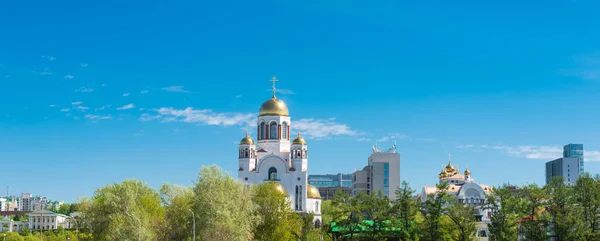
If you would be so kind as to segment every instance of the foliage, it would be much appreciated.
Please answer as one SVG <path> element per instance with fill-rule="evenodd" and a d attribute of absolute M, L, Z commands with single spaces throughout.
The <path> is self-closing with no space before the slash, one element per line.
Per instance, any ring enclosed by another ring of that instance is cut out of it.
<path fill-rule="evenodd" d="M 193 211 L 197 214 L 196 231 L 197 237 L 201 240 L 225 240 L 229 241 L 248 240 L 252 240 L 252 232 L 257 219 L 255 215 L 251 188 L 247 187 L 233 179 L 229 174 L 223 173 L 221 169 L 216 165 L 201 168 L 198 178 L 193 189 L 194 194 L 193 205 Z"/>
<path fill-rule="evenodd" d="M 459 234 L 459 240 L 464 241 L 471 240 L 473 234 L 476 230 L 476 220 L 474 214 L 474 207 L 470 205 L 456 202 L 451 206 L 447 209 L 447 216 L 450 218 Z"/>
<path fill-rule="evenodd" d="M 268 241 L 279 241 L 296 240 L 300 233 L 301 221 L 299 217 L 294 211 L 289 208 L 290 204 L 286 199 L 287 195 L 277 189 L 277 184 L 273 182 L 266 182 L 256 187 L 254 193 L 253 200 L 256 206 L 256 213 L 260 220 L 254 231 L 254 236 L 255 240 Z"/>
<path fill-rule="evenodd" d="M 192 240 L 192 230 L 193 224 L 191 211 L 194 197 L 194 193 L 191 189 L 181 186 L 175 185 L 163 184 L 160 190 L 161 197 L 161 201 L 165 209 L 166 226 L 164 232 L 168 240 Z"/>
<path fill-rule="evenodd" d="M 598 234 L 600 231 L 600 175 L 593 178 L 587 173 L 584 175 L 579 177 L 573 190 L 574 196 L 574 200 L 580 208 L 582 221 L 585 223 L 584 228 L 589 240 L 591 240 L 595 237 L 600 241 L 600 235 Z"/>
<path fill-rule="evenodd" d="M 586 230 L 584 227 L 585 223 L 580 219 L 583 213 L 576 203 L 573 193 L 573 187 L 565 184 L 564 178 L 559 176 L 552 179 L 549 184 L 545 186 L 545 190 L 549 194 L 550 202 L 547 209 L 552 220 L 552 228 L 554 232 L 554 241 L 579 240 L 584 240 L 587 235 Z"/>
<path fill-rule="evenodd" d="M 160 201 L 160 197 L 158 193 L 144 183 L 134 180 L 127 180 L 122 183 L 112 185 L 108 185 L 96 191 L 86 214 L 90 220 L 94 229 L 93 231 L 95 236 L 102 240 L 137 240 L 138 236 L 143 240 L 154 240 L 158 235 L 157 231 L 163 218 L 164 214 Z"/>
<path fill-rule="evenodd" d="M 418 205 L 417 201 L 414 196 L 415 191 L 409 187 L 409 182 L 403 181 L 401 185 L 395 192 L 396 198 L 393 202 L 392 212 L 394 213 L 391 215 L 397 217 L 398 221 L 396 222 L 397 226 L 400 230 L 399 234 L 395 235 L 402 241 L 418 240 L 418 230 L 416 224 L 416 218 L 418 210 Z"/>
<path fill-rule="evenodd" d="M 546 206 L 548 198 L 547 192 L 542 188 L 534 184 L 524 186 L 520 191 L 522 196 L 526 202 L 527 206 L 527 216 L 521 219 L 521 223 L 519 233 L 523 235 L 524 240 L 533 241 L 541 241 L 546 240 L 547 236 L 546 231 L 549 220 L 548 214 L 546 211 Z"/>
<path fill-rule="evenodd" d="M 520 199 L 515 196 L 516 187 L 510 186 L 505 184 L 494 188 L 492 194 L 486 196 L 486 206 L 491 212 L 491 222 L 488 226 L 490 235 L 489 239 L 492 241 L 512 241 L 518 239 L 517 232 L 517 220 L 523 216 L 524 210 L 520 210 Z"/>
<path fill-rule="evenodd" d="M 443 240 L 447 240 L 449 235 L 449 230 L 442 225 L 442 219 L 444 215 L 449 204 L 453 201 L 450 195 L 447 194 L 448 185 L 446 182 L 437 185 L 438 193 L 428 195 L 421 205 L 421 213 L 423 214 L 424 220 L 423 228 L 424 228 L 422 235 L 423 240 L 434 241 Z"/>

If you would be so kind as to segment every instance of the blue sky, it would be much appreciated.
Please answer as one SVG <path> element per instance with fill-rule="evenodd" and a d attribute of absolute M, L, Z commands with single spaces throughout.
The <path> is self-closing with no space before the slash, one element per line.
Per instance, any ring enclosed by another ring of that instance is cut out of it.
<path fill-rule="evenodd" d="M 8 1 L 0 4 L 0 115 L 0 158 L 3 168 L 1 185 L 8 185 L 10 194 L 29 192 L 67 201 L 92 194 L 96 188 L 128 178 L 143 179 L 156 188 L 163 183 L 192 184 L 201 165 L 216 164 L 237 175 L 237 144 L 262 102 L 270 97 L 270 76 L 278 76 L 279 97 L 289 105 L 293 128 L 307 137 L 310 151 L 309 173 L 349 173 L 365 165 L 375 139 L 385 149 L 396 139 L 401 158 L 401 176 L 417 189 L 435 183 L 449 152 L 462 171 L 467 164 L 478 182 L 494 186 L 506 182 L 518 184 L 544 182 L 544 163 L 561 155 L 562 144 L 584 143 L 587 171 L 600 174 L 600 97 L 600 33 L 598 29 L 600 4 L 595 1 L 508 1 L 494 3 L 478 1 L 449 2 L 445 1 L 230 1 L 218 1 L 61 1 Z"/>

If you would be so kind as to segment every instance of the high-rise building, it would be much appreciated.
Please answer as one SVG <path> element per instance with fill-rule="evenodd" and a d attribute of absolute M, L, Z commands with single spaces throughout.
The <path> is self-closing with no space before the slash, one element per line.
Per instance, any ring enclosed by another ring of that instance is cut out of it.
<path fill-rule="evenodd" d="M 578 169 L 579 171 L 579 175 L 583 175 L 585 171 L 584 170 L 584 157 L 583 144 L 568 144 L 564 146 L 563 157 L 569 157 L 578 158 L 579 160 L 579 165 Z"/>
<path fill-rule="evenodd" d="M 395 152 L 396 144 L 386 152 L 382 152 L 375 144 L 373 147 L 373 152 L 368 159 L 368 165 L 362 169 L 353 173 L 353 195 L 356 195 L 358 191 L 366 191 L 367 194 L 374 193 L 381 191 L 387 196 L 395 200 L 395 191 L 400 185 L 400 154 Z"/>
<path fill-rule="evenodd" d="M 340 190 L 347 194 L 351 194 L 352 188 L 352 174 L 345 174 L 339 173 L 337 174 L 329 174 L 321 175 L 323 174 L 311 175 L 308 176 L 308 183 L 313 186 L 317 187 L 320 193 L 322 200 L 332 200 L 336 191 Z"/>
<path fill-rule="evenodd" d="M 574 185 L 578 179 L 580 171 L 579 166 L 580 158 L 572 157 L 564 157 L 546 163 L 546 184 L 548 184 L 552 178 L 558 176 L 562 176 L 566 184 Z"/>

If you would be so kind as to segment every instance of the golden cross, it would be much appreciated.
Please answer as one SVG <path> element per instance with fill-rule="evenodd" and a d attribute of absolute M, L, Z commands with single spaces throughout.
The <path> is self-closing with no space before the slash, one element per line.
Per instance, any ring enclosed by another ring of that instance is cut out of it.
<path fill-rule="evenodd" d="M 274 75 L 271 80 L 268 81 L 272 82 L 273 96 L 274 98 L 276 95 L 276 88 L 275 83 L 279 81 L 278 80 Z"/>

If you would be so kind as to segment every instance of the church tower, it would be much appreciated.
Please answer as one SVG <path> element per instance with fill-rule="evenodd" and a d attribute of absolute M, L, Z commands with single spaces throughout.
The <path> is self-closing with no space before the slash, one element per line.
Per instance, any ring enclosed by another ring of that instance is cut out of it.
<path fill-rule="evenodd" d="M 290 151 L 290 140 L 291 120 L 287 105 L 281 100 L 276 98 L 276 91 L 275 84 L 278 80 L 274 77 L 270 80 L 273 82 L 273 89 L 272 98 L 264 102 L 260 108 L 257 123 L 257 138 L 259 147 L 259 151 L 262 150 L 276 154 Z"/>
<path fill-rule="evenodd" d="M 307 172 L 308 166 L 307 144 L 303 137 L 300 136 L 300 133 L 298 133 L 298 136 L 293 140 L 292 144 L 291 153 L 292 167 L 294 171 L 303 172 Z"/>
<path fill-rule="evenodd" d="M 239 148 L 239 172 L 245 172 L 253 171 L 256 167 L 256 153 L 255 144 L 252 138 L 247 133 L 245 137 L 240 141 Z"/>

